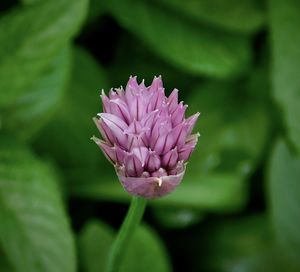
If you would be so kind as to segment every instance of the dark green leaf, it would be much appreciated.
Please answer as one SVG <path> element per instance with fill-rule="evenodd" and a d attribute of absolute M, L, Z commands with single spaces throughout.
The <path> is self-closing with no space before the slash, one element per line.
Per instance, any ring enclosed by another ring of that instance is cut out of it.
<path fill-rule="evenodd" d="M 300 34 L 299 30 L 300 20 L 299 12 L 300 8 L 300 1 L 296 0 L 289 0 L 285 1 L 277 0 L 269 0 L 270 12 L 270 20 L 272 47 L 273 63 L 272 79 L 274 96 L 278 104 L 282 107 L 285 124 L 291 140 L 300 153 L 300 124 L 299 120 L 300 112 L 300 79 L 299 75 L 300 65 Z"/>
<path fill-rule="evenodd" d="M 21 0 L 22 3 L 27 5 L 31 4 L 35 4 L 42 1 L 46 1 L 44 0 Z"/>
<path fill-rule="evenodd" d="M 81 231 L 78 242 L 79 251 L 79 255 L 81 262 L 82 268 L 87 272 L 100 272 L 105 271 L 106 267 L 106 262 L 108 258 L 109 250 L 114 238 L 114 232 L 112 228 L 98 220 L 94 220 L 88 222 Z"/>
<path fill-rule="evenodd" d="M 168 13 L 153 4 L 148 4 L 141 1 L 121 1 L 115 0 L 105 3 L 108 9 L 119 21 L 123 26 L 134 33 L 148 45 L 153 50 L 171 63 L 187 71 L 197 75 L 205 74 L 210 76 L 223 77 L 235 75 L 244 71 L 250 59 L 249 42 L 248 38 L 228 33 L 224 33 L 218 30 L 208 28 L 204 26 L 197 26 L 179 18 L 176 14 Z"/>
<path fill-rule="evenodd" d="M 71 166 L 88 165 L 92 164 L 97 165 L 100 160 L 105 160 L 100 150 L 90 139 L 92 135 L 97 133 L 97 129 L 92 119 L 101 109 L 101 101 L 99 94 L 101 88 L 106 88 L 107 84 L 104 70 L 98 64 L 92 57 L 92 56 L 82 49 L 76 48 L 73 52 L 73 67 L 70 86 L 69 86 L 63 101 L 60 106 L 56 114 L 48 125 L 41 131 L 36 140 L 36 146 L 42 152 L 52 156 L 59 162 L 64 165 Z"/>
<path fill-rule="evenodd" d="M 298 271 L 294 265 L 290 263 L 288 259 L 284 258 L 280 249 L 274 244 L 271 229 L 265 217 L 256 215 L 251 217 L 241 218 L 236 220 L 216 221 L 207 224 L 198 235 L 193 237 L 191 241 L 187 240 L 185 242 L 195 246 L 199 246 L 198 254 L 194 255 L 191 265 L 195 271 L 207 271 L 230 272 L 234 271 L 239 272 L 278 272 L 285 271 L 294 272 Z"/>
<path fill-rule="evenodd" d="M 120 268 L 120 272 L 131 272 L 148 271 L 150 267 L 153 272 L 158 272 L 170 271 L 170 265 L 165 248 L 157 235 L 153 230 L 143 224 L 137 230 L 124 252 L 125 255 L 122 264 Z M 105 271 L 105 267 L 109 249 L 114 237 L 114 233 L 110 227 L 98 221 L 90 221 L 84 228 L 79 237 L 79 249 L 80 251 L 82 264 L 86 272 L 98 272 Z"/>
<path fill-rule="evenodd" d="M 60 1 L 45 1 L 32 5 L 15 9 L 5 14 L 0 20 L 0 80 L 0 107 L 7 106 L 13 104 L 19 96 L 26 92 L 32 83 L 46 67 L 58 53 L 77 32 L 85 16 L 87 8 L 87 0 L 80 0 L 76 1 L 66 0 Z"/>
<path fill-rule="evenodd" d="M 225 0 L 188 0 L 184 1 L 178 0 L 168 0 L 158 1 L 156 2 L 163 2 L 166 7 L 176 10 L 178 13 L 183 14 L 200 22 L 205 22 L 212 25 L 233 31 L 243 33 L 250 33 L 258 30 L 264 24 L 264 16 L 263 12 L 256 1 L 252 0 Z"/>
<path fill-rule="evenodd" d="M 2 110 L 3 114 L 3 128 L 9 130 L 16 134 L 22 138 L 27 138 L 35 133 L 53 114 L 58 107 L 61 101 L 69 79 L 70 69 L 70 54 L 69 47 L 62 50 L 45 69 L 42 75 L 36 79 L 26 93 L 17 98 L 16 102 L 9 108 L 5 108 Z"/>
<path fill-rule="evenodd" d="M 63 205 L 57 183 L 57 176 L 53 169 L 41 162 L 25 148 L 21 145 L 12 140 L 7 140 L 1 136 L 0 143 L 0 227 L 0 247 L 10 265 L 13 267 L 13 271 L 52 272 L 62 271 L 71 272 L 75 271 L 76 265 L 74 243 L 68 220 Z"/>
<path fill-rule="evenodd" d="M 196 76 L 192 76 L 184 71 L 177 70 L 167 62 L 160 59 L 146 47 L 142 45 L 140 41 L 135 37 L 127 33 L 122 35 L 117 46 L 117 49 L 115 57 L 109 68 L 109 75 L 113 86 L 117 87 L 121 85 L 125 86 L 126 83 L 130 75 L 137 75 L 139 81 L 145 80 L 145 85 L 150 85 L 155 75 L 161 75 L 162 77 L 166 93 L 170 92 L 174 88 L 176 82 L 176 88 L 183 91 L 188 91 L 187 86 L 193 86 L 194 82 L 198 79 Z"/>
<path fill-rule="evenodd" d="M 9 263 L 7 259 L 6 258 L 5 254 L 3 253 L 1 247 L 0 249 L 0 271 L 12 271 L 12 268 Z"/>
<path fill-rule="evenodd" d="M 151 271 L 156 272 L 164 272 L 171 271 L 170 264 L 167 254 L 166 250 L 162 242 L 155 232 L 149 227 L 145 225 L 141 225 L 136 231 L 133 238 L 128 246 L 128 251 L 125 253 L 124 262 L 121 267 L 120 272 L 132 272 L 147 271 L 151 266 Z"/>
<path fill-rule="evenodd" d="M 268 173 L 269 179 L 268 187 L 272 218 L 279 243 L 284 247 L 286 254 L 292 256 L 300 264 L 299 255 L 300 257 L 300 237 L 299 233 L 300 225 L 300 177 L 300 158 L 292 155 L 289 149 L 283 141 L 277 143 L 273 152 Z"/>
<path fill-rule="evenodd" d="M 89 0 L 89 6 L 88 13 L 86 21 L 87 26 L 88 25 L 94 23 L 102 14 L 103 13 L 103 9 L 102 5 L 101 5 L 99 0 Z"/>
<path fill-rule="evenodd" d="M 190 92 L 186 100 L 188 106 L 189 115 L 198 111 L 202 113 L 201 114 L 194 131 L 201 134 L 197 147 L 190 161 L 190 172 L 201 173 L 209 172 L 213 170 L 217 170 L 233 172 L 237 171 L 242 175 L 246 176 L 255 170 L 263 152 L 268 139 L 269 127 L 270 129 L 268 113 L 264 105 L 248 96 L 246 92 L 243 90 L 245 83 L 236 83 L 209 81 L 200 85 Z"/>
<path fill-rule="evenodd" d="M 200 222 L 200 221 L 204 219 L 205 214 L 201 210 L 197 210 L 184 208 L 175 208 L 161 207 L 161 206 L 154 209 L 152 209 L 152 213 L 158 224 L 159 224 L 164 227 L 168 228 L 172 228 L 176 229 L 185 228 Z"/>

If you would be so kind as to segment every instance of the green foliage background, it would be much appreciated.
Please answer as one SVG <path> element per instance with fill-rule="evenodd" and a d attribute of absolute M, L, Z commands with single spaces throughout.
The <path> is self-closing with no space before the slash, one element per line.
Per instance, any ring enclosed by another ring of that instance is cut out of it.
<path fill-rule="evenodd" d="M 188 113 L 202 112 L 196 128 L 201 134 L 198 145 L 190 161 L 183 183 L 170 195 L 150 202 L 144 220 L 145 224 L 138 229 L 127 249 L 121 271 L 224 271 L 247 272 L 300 271 L 300 30 L 300 2 L 296 0 L 185 0 L 113 0 L 109 1 L 95 0 L 3 0 L 0 6 L 0 271 L 33 272 L 104 271 L 108 252 L 116 232 L 124 216 L 130 197 L 121 187 L 113 170 L 97 147 L 88 138 L 98 133 L 91 118 L 101 111 L 99 90 L 125 85 L 130 75 L 136 75 L 150 84 L 154 75 L 162 75 L 168 94 L 175 87 L 180 90 L 180 98 L 189 105 Z"/>

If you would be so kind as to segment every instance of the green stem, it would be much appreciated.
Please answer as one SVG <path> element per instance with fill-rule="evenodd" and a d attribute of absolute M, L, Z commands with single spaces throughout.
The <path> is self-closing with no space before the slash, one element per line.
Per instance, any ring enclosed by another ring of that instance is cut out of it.
<path fill-rule="evenodd" d="M 128 211 L 126 216 L 118 233 L 114 241 L 110 250 L 108 259 L 107 272 L 117 272 L 122 262 L 122 259 L 124 255 L 124 252 L 126 252 L 126 248 L 136 228 L 139 224 L 142 218 L 146 205 L 146 199 L 138 197 L 133 197 Z"/>

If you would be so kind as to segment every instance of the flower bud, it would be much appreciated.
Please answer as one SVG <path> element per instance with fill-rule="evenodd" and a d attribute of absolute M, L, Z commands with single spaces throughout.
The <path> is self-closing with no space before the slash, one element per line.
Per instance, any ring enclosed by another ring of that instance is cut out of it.
<path fill-rule="evenodd" d="M 110 91 L 107 97 L 103 91 L 101 95 L 104 112 L 98 114 L 99 118 L 94 120 L 102 136 L 103 140 L 92 137 L 108 159 L 114 166 L 119 179 L 126 191 L 133 195 L 141 196 L 147 198 L 154 198 L 163 196 L 173 191 L 181 181 L 185 173 L 186 163 L 196 146 L 199 134 L 191 134 L 199 115 L 197 113 L 186 119 L 185 112 L 187 106 L 182 102 L 178 103 L 178 90 L 174 89 L 168 98 L 166 98 L 161 77 L 155 77 L 151 85 L 147 88 L 144 83 L 138 84 L 136 77 L 130 77 L 125 90 L 121 88 Z"/>

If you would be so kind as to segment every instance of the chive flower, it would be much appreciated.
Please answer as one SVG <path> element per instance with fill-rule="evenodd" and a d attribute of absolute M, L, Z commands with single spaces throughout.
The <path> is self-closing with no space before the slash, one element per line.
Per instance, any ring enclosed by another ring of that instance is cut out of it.
<path fill-rule="evenodd" d="M 185 111 L 187 107 L 183 102 L 178 103 L 178 90 L 174 89 L 166 98 L 161 77 L 154 77 L 152 84 L 148 87 L 144 86 L 144 81 L 138 85 L 136 77 L 130 77 L 124 92 L 122 87 L 110 90 L 108 96 L 102 91 L 101 97 L 103 105 L 103 112 L 93 119 L 101 134 L 103 140 L 99 139 L 94 136 L 92 138 L 107 158 L 114 166 L 118 177 L 125 190 L 130 194 L 147 198 L 154 198 L 163 196 L 173 191 L 182 180 L 186 167 L 186 163 L 196 146 L 199 134 L 192 134 L 193 128 L 198 118 L 199 112 L 185 119 Z"/>

